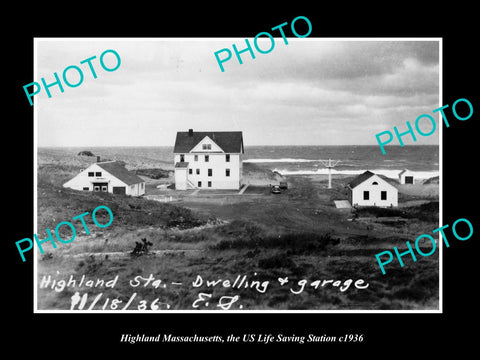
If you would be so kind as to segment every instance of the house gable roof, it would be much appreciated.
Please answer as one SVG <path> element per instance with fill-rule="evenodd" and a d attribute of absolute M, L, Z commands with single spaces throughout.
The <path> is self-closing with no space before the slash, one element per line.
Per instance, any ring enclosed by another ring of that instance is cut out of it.
<path fill-rule="evenodd" d="M 174 149 L 173 153 L 188 153 L 201 141 L 207 136 L 213 141 L 226 153 L 244 153 L 243 144 L 243 136 L 241 131 L 228 131 L 206 132 L 202 132 L 194 131 L 190 133 L 188 132 L 177 132 Z"/>
<path fill-rule="evenodd" d="M 402 170 L 399 174 L 400 177 L 401 175 L 407 173 L 411 173 L 411 171 L 407 169 Z"/>
<path fill-rule="evenodd" d="M 372 177 L 375 176 L 376 179 L 389 186 L 396 191 L 398 191 L 398 189 L 388 181 L 384 179 L 378 175 L 373 173 L 372 172 L 368 170 L 358 176 L 348 184 L 347 183 L 347 187 L 353 190 L 353 189 L 366 181 Z"/>
<path fill-rule="evenodd" d="M 358 176 L 347 185 L 352 189 L 356 187 L 374 175 L 376 175 L 368 170 Z"/>
<path fill-rule="evenodd" d="M 208 136 L 205 136 L 202 140 L 195 145 L 190 151 L 193 152 L 212 153 L 216 152 L 220 152 L 224 153 L 225 151 L 214 141 Z M 206 150 L 204 150 L 202 146 L 206 144 L 210 144 L 211 145 L 210 149 Z"/>
<path fill-rule="evenodd" d="M 131 185 L 144 182 L 144 180 L 132 172 L 128 170 L 120 163 L 116 161 L 109 162 L 104 162 L 96 163 L 96 165 L 103 169 L 112 175 L 126 184 Z"/>

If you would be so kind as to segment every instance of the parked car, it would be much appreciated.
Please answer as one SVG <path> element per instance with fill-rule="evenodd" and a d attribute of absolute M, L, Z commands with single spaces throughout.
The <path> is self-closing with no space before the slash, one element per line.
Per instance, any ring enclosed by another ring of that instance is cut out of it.
<path fill-rule="evenodd" d="M 279 185 L 271 185 L 271 193 L 276 194 L 281 194 L 281 189 Z"/>

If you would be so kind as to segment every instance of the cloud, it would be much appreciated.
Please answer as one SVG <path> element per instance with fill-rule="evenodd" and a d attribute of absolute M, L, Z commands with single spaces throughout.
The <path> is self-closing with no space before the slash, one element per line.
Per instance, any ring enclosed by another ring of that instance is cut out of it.
<path fill-rule="evenodd" d="M 243 54 L 244 63 L 240 65 L 234 56 L 225 65 L 226 72 L 222 73 L 213 55 L 214 51 L 236 44 L 242 44 L 243 39 L 156 39 L 132 39 L 88 41 L 43 41 L 38 44 L 38 75 L 51 74 L 95 54 L 99 55 L 106 49 L 114 49 L 121 55 L 122 63 L 119 69 L 113 72 L 100 71 L 96 80 L 85 77 L 84 83 L 76 88 L 66 88 L 64 94 L 56 93 L 50 100 L 43 94 L 39 96 L 39 144 L 45 146 L 49 144 L 82 143 L 93 141 L 92 145 L 158 145 L 172 142 L 176 131 L 191 127 L 201 130 L 243 130 L 247 135 L 244 142 L 252 144 L 359 144 L 374 143 L 374 134 L 413 119 L 438 107 L 439 79 L 439 41 L 345 41 L 314 39 L 290 39 L 286 46 L 281 38 L 276 38 L 275 48 L 269 54 L 258 54 L 253 60 L 247 52 Z"/>

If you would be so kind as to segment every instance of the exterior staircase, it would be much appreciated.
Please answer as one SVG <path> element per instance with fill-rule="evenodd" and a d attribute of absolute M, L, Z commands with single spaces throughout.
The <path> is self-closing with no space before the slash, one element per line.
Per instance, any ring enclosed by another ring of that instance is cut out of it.
<path fill-rule="evenodd" d="M 191 189 L 198 189 L 198 187 L 194 185 L 191 181 L 187 179 L 187 187 Z"/>

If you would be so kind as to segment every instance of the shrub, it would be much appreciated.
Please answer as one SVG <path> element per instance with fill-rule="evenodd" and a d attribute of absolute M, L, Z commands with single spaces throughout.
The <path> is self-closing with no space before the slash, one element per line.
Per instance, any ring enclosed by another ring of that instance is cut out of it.
<path fill-rule="evenodd" d="M 264 269 L 279 268 L 285 268 L 292 269 L 296 267 L 296 265 L 293 260 L 289 257 L 288 257 L 283 254 L 276 254 L 276 255 L 266 258 L 260 259 L 258 263 L 259 267 Z"/>
<path fill-rule="evenodd" d="M 151 178 L 151 179 L 155 179 L 168 178 L 170 174 L 170 171 L 159 168 L 148 168 L 146 169 L 139 169 L 135 170 L 135 174 L 140 175 L 147 176 Z"/>
<path fill-rule="evenodd" d="M 136 240 L 135 244 L 136 244 L 134 248 L 130 254 L 133 256 L 139 256 L 144 255 L 149 253 L 149 248 L 154 244 L 149 241 L 146 240 L 146 238 L 141 238 L 142 242 L 137 242 Z"/>
<path fill-rule="evenodd" d="M 424 221 L 432 221 L 437 222 L 439 217 L 439 201 L 433 201 L 419 205 L 408 207 L 402 209 L 396 208 L 366 207 L 361 207 L 356 210 L 356 216 L 365 217 L 371 216 L 378 217 L 400 217 L 404 218 L 409 219 L 415 218 Z"/>
<path fill-rule="evenodd" d="M 91 157 L 95 156 L 91 151 L 85 150 L 84 151 L 80 151 L 78 154 L 78 156 L 87 156 Z"/>
<path fill-rule="evenodd" d="M 258 248 L 269 249 L 285 249 L 289 251 L 289 254 L 298 254 L 323 251 L 330 247 L 335 246 L 339 243 L 339 239 L 332 237 L 329 233 L 325 234 L 307 233 L 289 233 L 277 235 L 270 235 L 262 238 L 259 233 L 246 230 L 242 237 L 238 234 L 236 239 L 223 239 L 211 247 L 216 250 L 239 249 L 245 248 L 252 249 Z"/>

